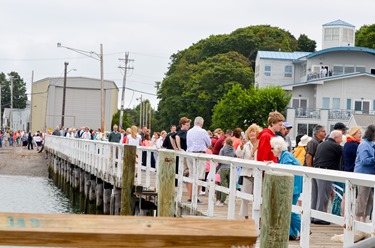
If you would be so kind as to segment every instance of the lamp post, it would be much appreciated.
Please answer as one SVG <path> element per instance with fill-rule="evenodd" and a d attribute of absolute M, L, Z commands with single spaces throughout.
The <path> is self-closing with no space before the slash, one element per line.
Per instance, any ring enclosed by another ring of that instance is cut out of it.
<path fill-rule="evenodd" d="M 61 128 L 63 128 L 65 124 L 64 125 L 65 115 L 65 108 L 66 96 L 66 92 L 67 74 L 71 71 L 76 71 L 76 69 L 72 69 L 68 71 L 67 72 L 67 67 L 69 64 L 68 62 L 64 62 L 64 77 L 63 90 L 62 109 L 61 124 Z"/>
<path fill-rule="evenodd" d="M 100 61 L 100 65 L 101 83 L 101 129 L 103 133 L 105 129 L 105 124 L 104 105 L 105 105 L 104 98 L 104 77 L 103 58 L 103 46 L 104 45 L 100 44 L 100 52 L 99 54 L 95 52 L 91 51 L 86 51 L 69 47 L 63 46 L 62 47 L 61 43 L 57 43 L 57 47 L 61 47 L 81 54 L 94 59 Z M 92 56 L 95 55 L 96 57 Z"/>

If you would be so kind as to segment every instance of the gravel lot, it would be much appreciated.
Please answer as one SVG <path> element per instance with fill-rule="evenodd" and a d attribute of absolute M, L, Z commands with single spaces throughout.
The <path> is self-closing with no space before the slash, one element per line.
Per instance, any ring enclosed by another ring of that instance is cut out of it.
<path fill-rule="evenodd" d="M 10 175 L 25 176 L 44 177 L 48 177 L 48 172 L 47 163 L 44 151 L 41 153 L 39 153 L 35 150 L 28 150 L 23 147 L 5 147 L 3 146 L 0 150 L 0 175 Z"/>

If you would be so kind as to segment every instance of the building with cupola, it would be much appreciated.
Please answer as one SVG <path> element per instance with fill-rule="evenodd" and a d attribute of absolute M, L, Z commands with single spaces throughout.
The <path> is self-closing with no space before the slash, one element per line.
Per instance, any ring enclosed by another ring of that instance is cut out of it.
<path fill-rule="evenodd" d="M 292 138 L 299 134 L 307 134 L 312 137 L 313 127 L 318 124 L 325 126 L 327 131 L 331 131 L 334 124 L 339 121 L 346 124 L 355 123 L 352 119 L 359 115 L 375 115 L 375 68 L 375 50 L 373 49 L 355 46 L 355 26 L 341 20 L 338 20 L 322 25 L 322 50 L 314 52 L 292 52 L 258 51 L 255 64 L 255 82 L 260 88 L 272 85 L 280 86 L 285 90 L 291 93 L 292 97 L 287 110 L 287 121 L 294 126 L 290 133 Z"/>

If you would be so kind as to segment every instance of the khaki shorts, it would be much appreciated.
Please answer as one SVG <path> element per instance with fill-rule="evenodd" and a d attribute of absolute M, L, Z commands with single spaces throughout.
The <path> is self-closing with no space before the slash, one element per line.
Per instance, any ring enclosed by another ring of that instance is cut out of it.
<path fill-rule="evenodd" d="M 373 206 L 373 195 L 374 193 L 373 188 L 369 187 L 362 186 L 358 186 L 358 195 L 356 201 L 356 207 L 355 212 L 356 216 L 366 216 L 370 215 L 370 212 Z"/>
<path fill-rule="evenodd" d="M 203 179 L 204 181 L 205 177 L 206 161 L 204 160 L 197 160 L 197 166 L 196 164 L 198 171 L 198 179 Z M 194 158 L 187 158 L 187 164 L 189 171 L 189 178 L 192 178 L 193 176 L 193 166 Z"/>

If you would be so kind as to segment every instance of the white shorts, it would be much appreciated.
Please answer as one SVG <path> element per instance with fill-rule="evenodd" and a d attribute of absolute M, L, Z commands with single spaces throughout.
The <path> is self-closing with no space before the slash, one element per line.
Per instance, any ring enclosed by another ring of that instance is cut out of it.
<path fill-rule="evenodd" d="M 206 161 L 204 160 L 197 160 L 196 168 L 198 169 L 198 179 L 203 179 L 204 181 L 205 177 Z M 187 160 L 187 164 L 189 171 L 189 177 L 192 178 L 193 176 L 193 168 L 194 158 L 188 158 Z"/>

